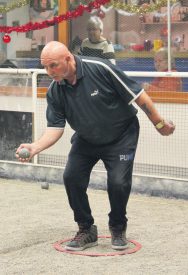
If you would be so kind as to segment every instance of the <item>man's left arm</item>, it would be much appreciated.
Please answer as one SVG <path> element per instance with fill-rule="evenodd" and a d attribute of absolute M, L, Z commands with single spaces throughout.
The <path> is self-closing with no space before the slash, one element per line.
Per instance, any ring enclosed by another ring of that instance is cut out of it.
<path fill-rule="evenodd" d="M 175 129 L 175 125 L 170 121 L 164 119 L 159 113 L 155 107 L 153 102 L 146 92 L 142 92 L 140 96 L 135 100 L 136 103 L 146 114 L 157 130 L 161 135 L 167 136 L 173 133 Z"/>

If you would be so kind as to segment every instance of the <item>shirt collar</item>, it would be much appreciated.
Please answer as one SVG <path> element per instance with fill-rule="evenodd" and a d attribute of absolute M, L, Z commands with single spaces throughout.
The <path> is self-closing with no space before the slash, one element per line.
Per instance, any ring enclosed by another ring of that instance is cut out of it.
<path fill-rule="evenodd" d="M 73 55 L 76 63 L 76 73 L 77 81 L 80 79 L 84 76 L 83 67 L 82 61 L 79 56 L 75 55 Z M 62 85 L 66 85 L 66 83 L 64 79 L 60 81 L 59 84 Z"/>

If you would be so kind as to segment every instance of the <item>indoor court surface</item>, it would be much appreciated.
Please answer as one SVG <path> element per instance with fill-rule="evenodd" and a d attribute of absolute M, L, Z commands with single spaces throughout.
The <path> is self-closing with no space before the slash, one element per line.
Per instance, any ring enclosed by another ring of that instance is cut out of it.
<path fill-rule="evenodd" d="M 77 275 L 112 275 L 116 274 L 135 275 L 188 275 L 188 201 L 184 200 L 169 199 L 132 194 L 129 201 L 128 208 L 128 213 L 129 223 L 127 233 L 128 239 L 137 241 L 142 245 L 141 249 L 135 253 L 118 256 L 108 256 L 94 257 L 69 254 L 55 250 L 53 245 L 58 241 L 73 237 L 78 228 L 73 220 L 73 215 L 69 207 L 66 196 L 64 186 L 61 185 L 51 184 L 49 190 L 41 189 L 40 183 L 28 182 L 13 180 L 0 179 L 0 215 L 1 219 L 0 228 L 0 275 L 10 275 L 14 274 L 23 275 L 66 275 L 70 274 Z M 107 215 L 109 211 L 108 197 L 106 191 L 89 189 L 88 193 L 92 210 L 98 230 L 99 235 L 109 236 L 107 221 Z M 113 252 L 110 248 L 110 239 L 106 239 L 105 243 L 99 239 L 99 245 L 84 252 L 93 251 L 97 253 Z"/>

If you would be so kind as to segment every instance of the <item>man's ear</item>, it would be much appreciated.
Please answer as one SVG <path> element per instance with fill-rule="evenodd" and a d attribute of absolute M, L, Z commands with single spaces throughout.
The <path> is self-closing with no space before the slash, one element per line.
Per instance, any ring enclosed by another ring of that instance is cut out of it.
<path fill-rule="evenodd" d="M 70 55 L 67 55 L 65 59 L 68 63 L 71 59 Z"/>

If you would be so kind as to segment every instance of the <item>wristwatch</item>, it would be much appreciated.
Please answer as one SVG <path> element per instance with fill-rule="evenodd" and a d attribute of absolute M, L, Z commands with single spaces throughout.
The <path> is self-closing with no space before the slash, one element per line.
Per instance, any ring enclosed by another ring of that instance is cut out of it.
<path fill-rule="evenodd" d="M 161 121 L 155 125 L 155 128 L 159 130 L 163 128 L 165 125 L 165 121 L 163 120 Z"/>

